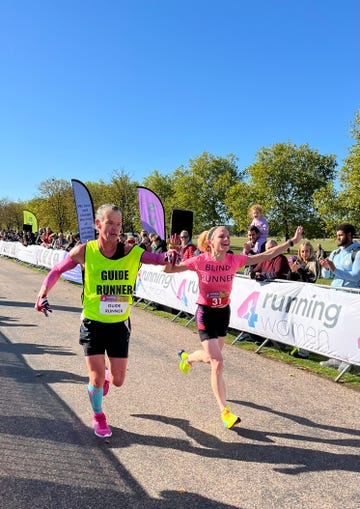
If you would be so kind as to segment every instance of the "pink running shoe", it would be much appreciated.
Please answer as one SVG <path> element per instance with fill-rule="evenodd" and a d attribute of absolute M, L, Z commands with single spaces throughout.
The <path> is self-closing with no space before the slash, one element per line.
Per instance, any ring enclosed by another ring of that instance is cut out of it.
<path fill-rule="evenodd" d="M 110 385 L 109 380 L 109 371 L 106 367 L 105 369 L 105 379 L 103 387 L 103 396 L 106 396 L 109 390 Z"/>
<path fill-rule="evenodd" d="M 112 436 L 112 432 L 110 428 L 109 428 L 107 424 L 105 414 L 102 412 L 98 412 L 100 413 L 95 413 L 93 417 L 93 426 L 95 435 L 101 438 L 104 438 Z"/>

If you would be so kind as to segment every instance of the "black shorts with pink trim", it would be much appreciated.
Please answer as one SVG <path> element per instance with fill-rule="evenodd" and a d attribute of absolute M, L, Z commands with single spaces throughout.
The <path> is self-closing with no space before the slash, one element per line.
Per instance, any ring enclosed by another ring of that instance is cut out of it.
<path fill-rule="evenodd" d="M 225 337 L 229 326 L 230 318 L 230 305 L 221 308 L 217 308 L 206 306 L 199 304 L 195 315 L 199 336 L 201 341 L 212 339 L 216 339 L 219 337 Z"/>

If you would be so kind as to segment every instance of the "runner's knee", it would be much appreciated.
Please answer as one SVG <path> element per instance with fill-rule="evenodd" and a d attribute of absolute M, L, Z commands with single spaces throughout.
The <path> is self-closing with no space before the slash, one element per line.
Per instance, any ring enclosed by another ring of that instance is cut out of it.
<path fill-rule="evenodd" d="M 125 372 L 123 373 L 119 373 L 112 376 L 112 380 L 111 381 L 113 385 L 117 387 L 121 387 L 123 384 L 125 380 Z"/>
<path fill-rule="evenodd" d="M 210 360 L 211 368 L 217 372 L 217 373 L 222 372 L 223 368 L 223 359 L 221 358 L 211 358 Z"/>

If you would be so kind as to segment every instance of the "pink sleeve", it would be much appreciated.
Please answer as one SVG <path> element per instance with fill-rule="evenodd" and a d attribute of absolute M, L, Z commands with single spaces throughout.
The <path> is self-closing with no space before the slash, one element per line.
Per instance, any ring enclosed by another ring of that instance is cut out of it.
<path fill-rule="evenodd" d="M 198 262 L 201 256 L 201 255 L 199 256 L 193 256 L 187 259 L 183 260 L 183 262 L 189 270 L 196 271 L 197 269 Z"/>
<path fill-rule="evenodd" d="M 164 260 L 166 253 L 154 253 L 146 251 L 145 250 L 141 257 L 141 263 L 157 265 L 166 265 L 166 263 Z"/>
<path fill-rule="evenodd" d="M 53 267 L 47 275 L 43 283 L 43 285 L 49 290 L 52 288 L 60 277 L 62 273 L 66 272 L 76 267 L 77 263 L 73 261 L 70 256 L 66 256 L 63 260 Z"/>
<path fill-rule="evenodd" d="M 249 257 L 247 255 L 241 254 L 235 254 L 236 264 L 238 268 L 240 268 L 244 266 L 247 262 Z"/>

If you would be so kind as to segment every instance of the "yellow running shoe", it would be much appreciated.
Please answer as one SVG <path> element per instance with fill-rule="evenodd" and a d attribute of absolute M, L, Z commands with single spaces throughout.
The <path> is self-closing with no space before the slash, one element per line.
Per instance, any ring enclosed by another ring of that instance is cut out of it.
<path fill-rule="evenodd" d="M 184 374 L 188 374 L 191 368 L 191 366 L 186 360 L 188 357 L 188 353 L 183 350 L 181 350 L 178 352 L 178 356 L 180 360 L 179 368 Z"/>
<path fill-rule="evenodd" d="M 229 429 L 241 421 L 241 419 L 237 416 L 232 413 L 231 414 L 230 407 L 226 406 L 221 415 L 224 427 Z"/>

